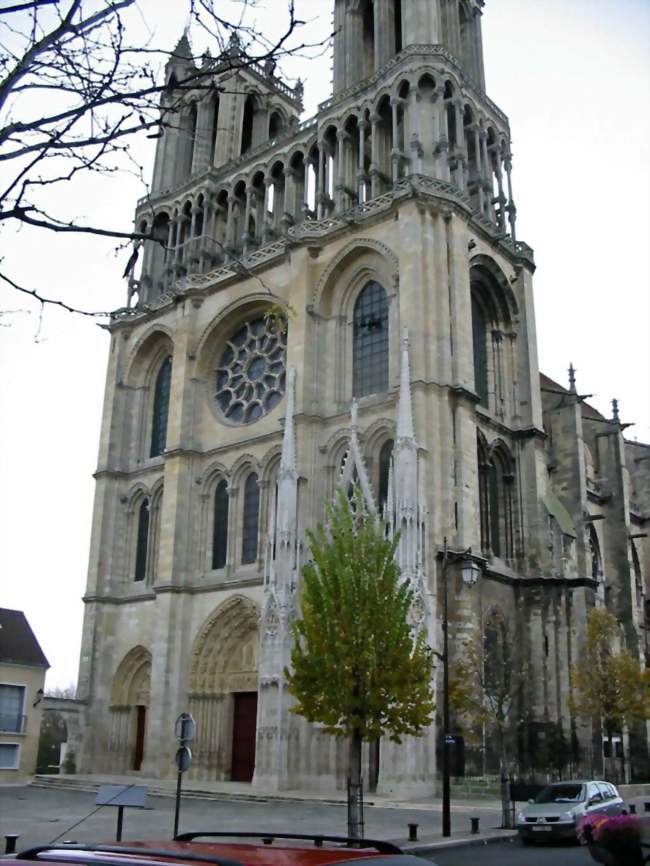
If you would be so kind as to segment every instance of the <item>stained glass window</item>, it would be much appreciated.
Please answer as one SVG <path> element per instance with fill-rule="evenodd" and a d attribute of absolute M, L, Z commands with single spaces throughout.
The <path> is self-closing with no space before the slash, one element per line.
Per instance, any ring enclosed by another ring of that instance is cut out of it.
<path fill-rule="evenodd" d="M 259 513 L 259 489 L 258 478 L 255 473 L 251 473 L 246 480 L 244 490 L 243 519 L 242 546 L 242 564 L 254 563 L 257 557 L 258 543 Z"/>
<path fill-rule="evenodd" d="M 154 393 L 151 441 L 150 456 L 154 457 L 162 454 L 165 450 L 171 385 L 172 359 L 169 355 L 163 363 L 156 378 Z"/>
<path fill-rule="evenodd" d="M 379 283 L 372 281 L 367 284 L 361 292 L 355 304 L 353 326 L 353 395 L 359 397 L 387 391 L 388 386 L 388 357 L 389 343 L 388 320 L 388 304 L 385 290 Z"/>
<path fill-rule="evenodd" d="M 229 500 L 227 482 L 222 479 L 217 485 L 215 490 L 214 503 L 213 538 L 212 551 L 212 569 L 220 569 L 226 566 L 227 552 L 228 522 Z"/>
<path fill-rule="evenodd" d="M 139 581 L 145 580 L 147 571 L 147 566 L 150 518 L 149 499 L 145 498 L 142 502 L 139 509 L 138 518 L 135 567 L 134 580 Z"/>
<path fill-rule="evenodd" d="M 474 364 L 474 378 L 475 390 L 482 405 L 488 407 L 488 383 L 487 360 L 487 329 L 485 316 L 480 304 L 472 294 L 472 320 Z"/>
<path fill-rule="evenodd" d="M 261 316 L 240 327 L 226 344 L 221 356 L 217 370 L 216 391 L 216 401 L 226 418 L 236 424 L 252 423 L 270 411 L 281 401 L 286 385 L 286 321 L 270 322 Z"/>

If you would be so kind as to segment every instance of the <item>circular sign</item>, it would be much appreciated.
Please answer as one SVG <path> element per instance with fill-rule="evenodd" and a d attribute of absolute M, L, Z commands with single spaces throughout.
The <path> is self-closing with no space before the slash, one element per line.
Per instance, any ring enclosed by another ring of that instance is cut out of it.
<path fill-rule="evenodd" d="M 179 772 L 182 773 L 188 770 L 191 765 L 192 757 L 191 749 L 185 746 L 181 746 L 177 751 L 175 758 L 176 765 Z"/>
<path fill-rule="evenodd" d="M 175 725 L 175 736 L 182 744 L 190 742 L 194 739 L 196 728 L 195 721 L 190 713 L 181 713 L 177 719 Z"/>

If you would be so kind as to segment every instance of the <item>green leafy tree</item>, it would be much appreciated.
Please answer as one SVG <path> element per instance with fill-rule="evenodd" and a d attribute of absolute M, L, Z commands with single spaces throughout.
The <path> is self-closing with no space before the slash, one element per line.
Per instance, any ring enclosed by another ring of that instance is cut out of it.
<path fill-rule="evenodd" d="M 414 593 L 401 579 L 395 559 L 396 541 L 386 539 L 383 527 L 365 508 L 357 488 L 350 502 L 341 490 L 336 502 L 327 507 L 327 522 L 308 534 L 312 560 L 303 570 L 300 617 L 293 622 L 292 670 L 284 671 L 296 703 L 292 711 L 312 722 L 321 723 L 328 734 L 350 738 L 350 784 L 353 791 L 360 789 L 362 741 L 375 741 L 385 735 L 398 744 L 405 735 L 419 735 L 432 721 L 434 706 L 432 696 L 432 655 L 423 632 L 416 633 L 408 618 Z M 351 796 L 349 807 L 349 835 L 359 836 L 358 797 Z"/>
<path fill-rule="evenodd" d="M 450 704 L 456 715 L 458 725 L 469 741 L 482 742 L 484 730 L 494 733 L 496 740 L 496 747 L 502 771 L 507 767 L 509 760 L 507 735 L 516 696 L 525 672 L 521 664 L 514 665 L 513 642 L 501 612 L 495 610 L 487 621 L 483 635 L 478 635 L 464 643 L 462 653 L 452 666 L 450 680 Z"/>
<path fill-rule="evenodd" d="M 615 616 L 603 608 L 594 608 L 589 612 L 585 639 L 578 660 L 572 671 L 572 685 L 571 708 L 578 715 L 591 718 L 593 726 L 602 725 L 609 740 L 616 731 L 650 719 L 650 670 L 641 668 L 640 661 L 625 649 L 616 649 L 620 639 L 620 630 Z"/>

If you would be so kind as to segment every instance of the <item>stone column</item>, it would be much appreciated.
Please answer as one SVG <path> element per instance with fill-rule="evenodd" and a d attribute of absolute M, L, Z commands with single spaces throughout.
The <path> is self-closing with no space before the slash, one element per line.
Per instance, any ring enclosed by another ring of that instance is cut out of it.
<path fill-rule="evenodd" d="M 367 183 L 368 179 L 365 170 L 365 148 L 366 132 L 368 128 L 368 122 L 362 119 L 358 124 L 359 135 L 358 146 L 357 190 L 358 200 L 361 203 L 367 199 Z"/>
<path fill-rule="evenodd" d="M 379 194 L 380 189 L 379 166 L 379 150 L 378 127 L 380 119 L 379 115 L 373 112 L 370 116 L 371 134 L 371 163 L 370 167 L 371 185 L 371 197 L 374 198 Z"/>
<path fill-rule="evenodd" d="M 401 152 L 399 148 L 398 133 L 398 109 L 402 103 L 401 98 L 392 98 L 390 104 L 391 104 L 392 134 L 391 163 L 392 182 L 395 184 L 399 177 L 399 172 Z"/>
<path fill-rule="evenodd" d="M 318 147 L 318 178 L 316 194 L 317 215 L 318 219 L 322 219 L 325 214 L 325 203 L 327 199 L 327 192 L 325 183 L 326 177 L 326 163 L 325 141 L 320 141 Z"/>
<path fill-rule="evenodd" d="M 473 137 L 473 143 L 474 157 L 476 169 L 476 177 L 473 179 L 476 185 L 477 197 L 477 201 L 479 213 L 484 214 L 484 198 L 482 165 L 480 141 L 478 124 L 475 123 L 471 129 Z"/>
<path fill-rule="evenodd" d="M 494 214 L 492 204 L 493 193 L 492 172 L 491 165 L 488 154 L 487 143 L 487 132 L 482 128 L 479 133 L 482 158 L 482 182 L 485 195 L 484 198 L 485 216 L 494 221 Z"/>
<path fill-rule="evenodd" d="M 508 214 L 508 220 L 513 243 L 516 243 L 516 208 L 513 197 L 512 182 L 511 171 L 512 173 L 512 158 L 510 152 L 508 151 L 505 156 L 504 165 L 506 171 L 508 194 L 508 204 L 506 209 Z"/>
<path fill-rule="evenodd" d="M 296 220 L 298 209 L 296 198 L 296 194 L 298 186 L 298 172 L 293 168 L 289 167 L 285 169 L 285 186 L 282 219 L 285 229 Z"/>
<path fill-rule="evenodd" d="M 229 255 L 234 245 L 234 225 L 233 212 L 236 199 L 232 193 L 228 193 L 228 210 L 226 220 L 226 236 L 225 240 L 226 254 Z"/>
<path fill-rule="evenodd" d="M 506 198 L 504 194 L 503 183 L 502 168 L 501 163 L 502 159 L 501 150 L 498 144 L 495 143 L 492 147 L 492 156 L 493 156 L 498 192 L 498 209 L 496 216 L 498 227 L 502 232 L 505 231 L 505 214 Z"/>
<path fill-rule="evenodd" d="M 345 209 L 345 204 L 346 194 L 345 190 L 346 184 L 345 168 L 346 156 L 346 143 L 349 139 L 349 134 L 340 128 L 337 132 L 337 137 L 334 172 L 335 170 L 335 184 L 334 188 L 335 194 L 335 209 L 339 212 Z"/>
<path fill-rule="evenodd" d="M 271 219 L 269 219 L 269 200 L 270 196 L 269 191 L 272 186 L 274 186 L 274 181 L 272 177 L 267 176 L 264 180 L 265 191 L 264 196 L 262 240 L 264 244 L 269 241 L 273 234 L 272 228 L 273 224 Z M 276 191 L 274 188 L 274 209 L 273 213 L 275 213 L 276 203 Z"/>
<path fill-rule="evenodd" d="M 467 186 L 466 168 L 467 158 L 465 150 L 465 143 L 463 117 L 463 106 L 461 100 L 456 99 L 453 101 L 456 138 L 456 156 L 457 162 L 456 177 L 457 185 L 461 191 L 465 191 Z"/>
<path fill-rule="evenodd" d="M 243 251 L 244 255 L 248 253 L 251 241 L 254 238 L 251 238 L 249 230 L 251 210 L 255 193 L 254 189 L 247 185 L 245 195 L 246 195 L 244 219 L 244 224 L 242 233 L 243 245 Z"/>

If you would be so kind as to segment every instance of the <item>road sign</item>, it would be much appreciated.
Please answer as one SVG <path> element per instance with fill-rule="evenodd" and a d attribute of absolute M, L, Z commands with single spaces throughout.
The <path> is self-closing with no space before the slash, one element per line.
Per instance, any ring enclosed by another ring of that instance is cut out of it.
<path fill-rule="evenodd" d="M 185 746 L 181 746 L 177 751 L 175 758 L 175 763 L 180 774 L 188 770 L 191 765 L 192 757 L 191 750 Z"/>
<path fill-rule="evenodd" d="M 190 742 L 194 739 L 196 728 L 196 724 L 191 714 L 187 713 L 181 713 L 177 719 L 175 725 L 175 735 L 181 744 L 184 744 Z"/>

